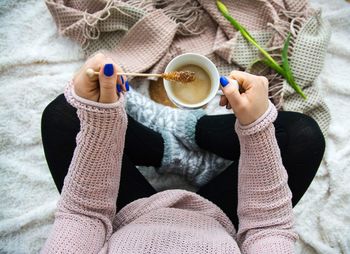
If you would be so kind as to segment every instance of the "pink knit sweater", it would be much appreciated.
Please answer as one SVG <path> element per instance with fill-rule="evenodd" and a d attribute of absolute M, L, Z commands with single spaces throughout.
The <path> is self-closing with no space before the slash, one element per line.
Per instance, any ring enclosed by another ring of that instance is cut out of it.
<path fill-rule="evenodd" d="M 235 127 L 241 144 L 241 156 L 239 165 L 238 202 L 239 229 L 237 233 L 233 225 L 223 211 L 214 204 L 197 194 L 183 190 L 169 190 L 158 193 L 150 197 L 137 200 L 129 204 L 116 214 L 116 202 L 118 194 L 121 166 L 127 122 L 123 94 L 115 104 L 103 104 L 91 102 L 77 96 L 69 85 L 65 92 L 66 99 L 78 109 L 77 113 L 81 122 L 81 129 L 77 137 L 77 146 L 67 175 L 59 202 L 52 231 L 41 253 L 171 253 L 270 253 L 293 253 L 294 245 L 297 235 L 292 231 L 293 219 L 290 189 L 287 184 L 287 175 L 282 163 L 272 123 L 276 117 L 276 110 L 272 104 L 264 115 L 249 126 L 241 126 L 237 121 Z"/>

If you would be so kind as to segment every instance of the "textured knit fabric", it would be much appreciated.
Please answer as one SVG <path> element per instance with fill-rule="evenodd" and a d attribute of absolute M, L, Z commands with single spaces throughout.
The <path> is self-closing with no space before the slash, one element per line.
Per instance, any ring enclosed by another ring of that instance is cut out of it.
<path fill-rule="evenodd" d="M 313 82 L 320 72 L 323 66 L 325 53 L 330 37 L 330 27 L 321 17 L 320 13 L 310 8 L 307 0 L 296 1 L 292 0 L 265 0 L 259 1 L 223 0 L 233 17 L 246 27 L 259 43 L 264 46 L 272 54 L 275 59 L 280 60 L 281 50 L 286 36 L 290 32 L 292 36 L 289 52 L 291 68 L 297 82 L 303 89 L 308 98 L 304 100 L 279 76 L 260 64 L 250 66 L 259 56 L 258 50 L 246 41 L 218 11 L 216 5 L 216 1 L 208 0 L 187 0 L 183 1 L 169 0 L 153 0 L 149 1 L 133 0 L 118 1 L 108 0 L 95 0 L 91 1 L 75 0 L 68 1 L 58 0 L 46 0 L 47 5 L 62 35 L 67 36 L 78 42 L 83 48 L 88 56 L 92 53 L 102 49 L 111 50 L 113 59 L 128 72 L 163 72 L 170 60 L 180 54 L 190 52 L 198 53 L 209 57 L 216 65 L 221 75 L 228 75 L 232 69 L 244 69 L 254 73 L 267 76 L 270 82 L 270 95 L 277 108 L 285 110 L 302 112 L 314 118 L 319 124 L 323 132 L 326 133 L 330 118 L 329 111 Z"/>
<path fill-rule="evenodd" d="M 56 216 L 52 231 L 41 253 L 232 253 L 293 253 L 293 245 L 297 237 L 292 228 L 293 222 L 291 194 L 287 184 L 287 175 L 282 163 L 272 124 L 277 114 L 275 107 L 271 103 L 265 114 L 249 126 L 242 126 L 236 122 L 236 131 L 239 136 L 242 153 L 239 166 L 238 199 L 238 211 L 240 226 L 237 233 L 229 218 L 215 205 L 197 194 L 182 190 L 169 190 L 158 193 L 150 197 L 134 201 L 115 214 L 127 119 L 123 106 L 123 96 L 114 104 L 103 104 L 90 102 L 77 96 L 72 86 L 68 86 L 64 94 L 69 102 L 78 109 L 77 113 L 81 123 L 81 129 L 77 137 L 77 146 L 64 185 L 57 209 Z"/>
<path fill-rule="evenodd" d="M 198 150 L 192 150 L 184 147 L 181 141 L 171 133 L 167 131 L 163 131 L 161 132 L 164 142 L 164 150 L 162 162 L 160 167 L 155 170 L 161 174 L 167 173 L 172 174 L 177 174 L 182 176 L 189 182 L 196 187 L 202 187 L 217 175 L 226 169 L 232 162 L 232 161 L 222 158 L 211 152 L 198 148 Z"/>
<path fill-rule="evenodd" d="M 317 172 L 324 153 L 325 145 L 324 139 L 316 122 L 311 118 L 296 112 L 279 112 L 277 117 L 273 124 L 275 128 L 275 135 L 281 153 L 282 161 L 288 175 L 288 185 L 292 193 L 292 202 L 293 208 L 304 195 Z M 205 116 L 197 122 L 196 140 L 201 148 L 233 161 L 222 173 L 214 178 L 206 185 L 198 189 L 197 193 L 220 207 L 230 219 L 235 227 L 238 228 L 237 204 L 238 200 L 238 163 L 240 155 L 240 144 L 237 134 L 231 130 L 236 119 L 232 113 L 227 115 Z M 117 211 L 121 210 L 126 205 L 140 198 L 149 197 L 157 192 L 134 165 L 159 167 L 164 154 L 164 142 L 162 135 L 146 127 L 128 116 L 128 126 L 126 132 L 124 153 L 122 163 L 120 183 L 117 202 Z M 80 128 L 80 122 L 75 108 L 68 103 L 63 93 L 47 106 L 42 115 L 42 141 L 46 159 L 51 173 L 59 193 L 62 191 L 64 179 L 67 174 L 76 146 L 76 137 Z M 160 179 L 153 178 L 149 181 L 156 181 Z M 148 168 L 147 174 L 152 169 Z M 160 191 L 165 189 L 156 189 Z"/>

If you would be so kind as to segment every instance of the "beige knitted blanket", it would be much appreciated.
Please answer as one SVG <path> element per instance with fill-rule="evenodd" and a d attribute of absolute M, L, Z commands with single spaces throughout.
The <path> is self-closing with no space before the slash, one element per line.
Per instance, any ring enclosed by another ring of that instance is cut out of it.
<path fill-rule="evenodd" d="M 259 56 L 258 50 L 248 43 L 221 15 L 217 9 L 215 1 L 209 0 L 186 0 L 182 1 L 170 0 L 127 0 L 123 1 L 111 0 L 94 0 L 90 1 L 78 0 L 46 0 L 47 5 L 57 25 L 59 31 L 62 35 L 67 36 L 78 42 L 83 48 L 87 56 L 99 50 L 105 49 L 112 53 L 114 60 L 129 72 L 163 72 L 168 62 L 177 55 L 189 52 L 199 53 L 208 57 L 215 63 L 222 75 L 228 75 L 232 69 L 240 69 L 267 76 L 270 82 L 270 98 L 279 109 L 302 112 L 313 117 L 319 124 L 325 134 L 330 120 L 329 111 L 317 89 L 314 85 L 314 81 L 322 70 L 326 48 L 330 37 L 330 27 L 322 18 L 319 12 L 311 9 L 306 0 L 223 0 L 233 17 L 246 27 L 259 43 L 265 47 L 278 60 L 286 34 L 290 32 L 292 36 L 290 51 L 290 62 L 296 81 L 303 89 L 308 98 L 304 100 L 278 75 L 263 65 L 250 66 Z"/>

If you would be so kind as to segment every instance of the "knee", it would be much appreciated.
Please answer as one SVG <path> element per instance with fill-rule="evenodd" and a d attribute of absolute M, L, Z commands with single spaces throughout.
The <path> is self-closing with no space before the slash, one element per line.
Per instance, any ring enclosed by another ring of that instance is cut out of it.
<path fill-rule="evenodd" d="M 325 148 L 325 140 L 322 132 L 317 122 L 311 117 L 304 114 L 299 113 L 295 113 L 294 121 L 289 125 L 289 136 L 290 142 L 292 142 L 299 147 L 299 149 L 303 150 L 308 153 L 315 153 L 323 155 Z"/>
<path fill-rule="evenodd" d="M 65 98 L 63 94 L 62 94 L 57 97 L 51 102 L 47 105 L 42 114 L 41 125 L 42 123 L 42 128 L 46 126 L 51 126 L 60 125 L 64 119 L 65 120 L 68 117 L 76 117 L 76 109 L 70 105 L 68 103 Z"/>
<path fill-rule="evenodd" d="M 60 102 L 62 100 L 61 96 L 63 96 L 63 94 L 61 94 L 47 105 L 42 114 L 42 120 L 41 118 L 42 127 L 50 124 L 56 119 L 58 119 L 55 116 L 56 113 L 58 108 L 59 108 Z"/>

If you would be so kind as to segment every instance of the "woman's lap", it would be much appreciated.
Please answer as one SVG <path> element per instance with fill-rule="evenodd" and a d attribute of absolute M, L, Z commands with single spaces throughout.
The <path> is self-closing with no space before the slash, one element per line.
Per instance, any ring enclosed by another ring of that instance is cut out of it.
<path fill-rule="evenodd" d="M 316 173 L 322 158 L 325 146 L 322 134 L 316 122 L 312 119 L 302 114 L 291 112 L 280 112 L 275 122 L 276 136 L 281 152 L 282 159 L 289 176 L 288 182 L 293 194 L 293 206 L 297 203 L 306 191 Z M 238 221 L 236 213 L 237 203 L 237 191 L 239 144 L 238 138 L 234 130 L 235 119 L 233 115 L 223 115 L 219 116 L 204 116 L 198 122 L 196 128 L 196 141 L 199 146 L 218 155 L 234 161 L 228 168 L 199 190 L 197 193 L 210 200 L 221 208 L 233 222 L 237 226 Z M 118 210 L 135 199 L 147 197 L 156 192 L 134 165 L 160 166 L 163 154 L 164 145 L 161 135 L 128 117 L 128 127 L 126 135 L 124 155 L 122 165 L 122 172 L 119 193 L 117 203 Z M 67 174 L 69 165 L 76 145 L 75 138 L 80 128 L 79 120 L 76 114 L 76 109 L 67 103 L 63 95 L 59 95 L 45 110 L 42 119 L 42 136 L 45 154 L 49 167 L 57 188 L 61 192 L 65 175 Z"/>

